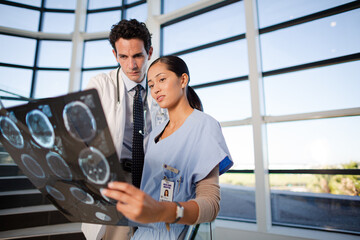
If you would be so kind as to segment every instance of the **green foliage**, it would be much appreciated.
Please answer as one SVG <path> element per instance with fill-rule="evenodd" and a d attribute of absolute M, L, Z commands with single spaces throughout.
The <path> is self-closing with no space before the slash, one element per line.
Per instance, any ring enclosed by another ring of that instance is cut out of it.
<path fill-rule="evenodd" d="M 315 181 L 307 187 L 313 192 L 327 193 L 343 195 L 360 196 L 360 175 L 316 175 Z M 342 164 L 340 168 L 343 169 L 359 169 L 359 163 L 352 161 L 346 164 Z M 327 168 L 329 169 L 339 168 L 337 167 L 331 167 L 331 166 Z"/>
<path fill-rule="evenodd" d="M 302 174 L 270 174 L 270 185 L 272 190 L 276 189 L 283 190 L 296 191 L 320 193 L 326 193 L 343 195 L 360 196 L 360 175 L 344 175 Z M 242 174 L 228 173 L 230 174 L 225 174 L 220 177 L 220 183 L 230 184 L 249 187 L 255 187 L 255 178 L 254 174 Z M 352 161 L 351 162 L 337 166 L 326 166 L 322 169 L 360 169 L 360 163 Z"/>

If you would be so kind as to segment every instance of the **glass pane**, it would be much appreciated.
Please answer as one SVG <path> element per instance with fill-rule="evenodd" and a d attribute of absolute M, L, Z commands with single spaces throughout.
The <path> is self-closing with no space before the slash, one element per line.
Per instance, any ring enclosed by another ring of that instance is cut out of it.
<path fill-rule="evenodd" d="M 71 63 L 72 43 L 69 41 L 44 41 L 46 40 L 40 42 L 40 51 L 38 67 L 54 67 L 69 68 Z"/>
<path fill-rule="evenodd" d="M 337 195 L 326 193 L 300 192 L 295 192 L 284 190 L 278 190 L 272 186 L 271 195 L 271 199 L 272 217 L 273 225 L 278 225 L 306 227 L 316 229 L 323 229 L 333 231 L 339 231 L 360 233 L 359 217 L 360 201 L 359 190 L 360 175 L 301 175 L 282 174 L 276 175 L 270 174 L 270 180 L 273 186 L 276 183 L 284 182 L 290 185 L 299 184 L 296 189 L 303 191 L 309 188 L 323 188 L 324 192 L 329 192 L 329 188 L 335 191 L 347 192 L 354 196 Z"/>
<path fill-rule="evenodd" d="M 232 78 L 242 76 L 248 76 L 248 70 L 247 45 L 246 40 L 239 40 L 241 41 L 232 42 L 203 50 L 179 56 L 187 63 L 189 69 L 191 78 L 190 85 L 194 85 Z"/>
<path fill-rule="evenodd" d="M 270 174 L 269 177 L 271 189 L 279 191 L 280 190 L 295 192 L 322 193 L 322 195 L 333 194 L 337 195 L 358 196 L 360 192 L 360 187 L 359 183 L 360 179 L 360 174 L 359 176 L 353 175 L 336 175 L 314 174 Z M 356 169 L 360 166 L 360 162 L 351 162 L 349 163 L 330 167 L 327 169 Z"/>
<path fill-rule="evenodd" d="M 237 185 L 221 184 L 220 187 L 221 193 L 220 210 L 218 218 L 223 219 L 228 219 L 232 220 L 236 219 L 242 221 L 256 222 L 255 199 L 255 188 L 253 187 L 242 186 L 242 184 L 248 185 L 255 184 L 255 179 L 254 174 L 240 174 L 226 173 L 224 177 L 229 177 L 233 178 L 234 182 L 238 183 Z M 223 178 L 221 175 L 220 179 Z"/>
<path fill-rule="evenodd" d="M 86 31 L 89 32 L 103 32 L 105 31 L 109 32 L 112 26 L 113 25 L 117 23 L 121 20 L 121 12 L 122 11 L 119 10 L 115 11 L 109 11 L 105 12 L 88 14 L 87 17 L 87 22 Z"/>
<path fill-rule="evenodd" d="M 263 71 L 267 71 L 275 69 L 282 68 L 341 56 L 360 52 L 360 29 L 357 24 L 360 20 L 360 9 L 356 9 L 351 11 L 314 21 L 261 35 L 260 40 L 262 55 Z"/>
<path fill-rule="evenodd" d="M 255 175 L 252 173 L 225 173 L 219 177 L 219 180 L 220 184 L 225 185 L 235 185 L 239 186 L 255 188 Z"/>
<path fill-rule="evenodd" d="M 245 23 L 243 2 L 241 1 L 194 17 L 166 27 L 163 30 L 163 51 L 165 55 L 204 44 L 245 33 Z"/>
<path fill-rule="evenodd" d="M 0 66 L 0 89 L 13 93 L 26 97 L 30 96 L 31 85 L 32 79 L 32 70 L 15 68 L 5 67 Z M 1 97 L 2 96 L 7 96 L 16 97 L 16 96 L 2 92 L 0 92 Z"/>
<path fill-rule="evenodd" d="M 360 117 L 344 117 L 340 118 L 298 121 L 282 123 L 267 124 L 268 149 L 269 169 L 305 169 L 309 168 L 314 169 L 322 169 L 341 164 L 347 164 L 353 161 L 360 162 Z"/>
<path fill-rule="evenodd" d="M 84 68 L 98 67 L 109 66 L 117 66 L 117 63 L 115 58 L 112 52 L 112 48 L 111 45 L 108 40 L 101 40 L 97 41 L 89 41 L 85 42 L 84 59 Z"/>
<path fill-rule="evenodd" d="M 53 97 L 66 94 L 68 93 L 69 83 L 69 72 L 67 71 L 38 71 L 37 74 L 37 79 L 35 93 L 35 98 L 42 98 Z"/>
<path fill-rule="evenodd" d="M 264 78 L 264 86 L 266 110 L 267 115 L 281 115 L 330 110 L 336 109 L 360 107 L 360 94 L 359 96 L 360 83 L 359 79 L 360 73 L 360 61 L 357 61 L 325 67 L 291 73 L 272 76 Z"/>
<path fill-rule="evenodd" d="M 136 19 L 141 22 L 146 22 L 147 18 L 147 4 L 142 4 L 135 7 L 130 8 L 126 10 L 126 19 Z"/>
<path fill-rule="evenodd" d="M 47 0 L 45 1 L 46 5 L 45 4 L 46 8 L 63 9 L 67 9 L 74 10 L 76 7 L 76 2 L 78 1 L 70 0 L 60 0 L 62 1 L 54 0 Z"/>
<path fill-rule="evenodd" d="M 254 169 L 254 155 L 253 138 L 252 127 L 248 125 L 243 126 L 227 127 L 223 127 L 222 130 L 234 164 L 231 170 L 238 169 Z"/>
<path fill-rule="evenodd" d="M 89 0 L 88 5 L 88 9 L 90 10 L 95 9 L 106 8 L 113 7 L 117 7 L 122 5 L 122 0 L 108 0 L 104 1 L 94 0 Z"/>
<path fill-rule="evenodd" d="M 32 10 L 16 7 L 0 4 L 0 26 L 12 28 L 16 28 L 24 30 L 33 31 L 38 31 L 39 21 L 40 12 L 38 11 Z"/>
<path fill-rule="evenodd" d="M 163 3 L 163 13 L 165 13 L 165 14 L 170 12 L 184 7 L 191 4 L 200 1 L 198 0 L 184 0 L 180 1 L 176 0 L 164 0 Z"/>
<path fill-rule="evenodd" d="M 4 35 L 0 35 L 0 53 L 1 51 L 0 58 L 0 62 L 29 66 L 33 66 L 34 62 L 35 54 L 36 40 L 25 38 L 10 36 Z"/>
<path fill-rule="evenodd" d="M 81 90 L 83 90 L 87 87 L 87 83 L 88 84 L 90 79 L 98 74 L 105 72 L 109 72 L 111 70 L 94 70 L 92 71 L 84 71 L 83 70 L 82 75 Z"/>
<path fill-rule="evenodd" d="M 344 4 L 354 1 L 355 0 L 319 0 L 315 1 L 303 0 L 294 0 L 290 1 L 286 0 L 277 0 L 273 1 L 265 0 L 258 0 L 259 27 L 262 28 L 280 23 L 308 15 L 314 13 L 338 6 Z"/>
<path fill-rule="evenodd" d="M 6 1 L 19 3 L 23 4 L 28 5 L 39 7 L 41 6 L 41 0 L 30 0 L 32 1 L 26 0 L 14 0 L 8 1 L 10 0 L 4 0 Z"/>
<path fill-rule="evenodd" d="M 43 31 L 42 29 L 43 32 L 54 33 L 72 33 L 74 30 L 75 18 L 75 14 L 69 13 L 59 13 L 45 12 L 44 16 Z"/>
<path fill-rule="evenodd" d="M 249 81 L 243 81 L 235 83 L 227 84 L 197 89 L 195 90 L 201 100 L 203 105 L 204 111 L 212 116 L 220 122 L 227 121 L 237 120 L 247 118 L 251 116 L 251 112 L 250 91 Z"/>
<path fill-rule="evenodd" d="M 8 108 L 17 106 L 25 104 L 29 103 L 27 102 L 29 101 L 25 101 L 11 100 L 4 100 L 2 99 L 1 101 L 5 108 Z"/>

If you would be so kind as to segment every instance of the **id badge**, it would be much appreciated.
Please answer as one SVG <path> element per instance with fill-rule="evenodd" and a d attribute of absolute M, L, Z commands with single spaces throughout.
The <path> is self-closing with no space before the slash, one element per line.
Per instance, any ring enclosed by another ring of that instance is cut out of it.
<path fill-rule="evenodd" d="M 166 201 L 171 202 L 173 201 L 174 183 L 174 182 L 164 179 L 161 181 L 160 196 L 160 201 Z"/>

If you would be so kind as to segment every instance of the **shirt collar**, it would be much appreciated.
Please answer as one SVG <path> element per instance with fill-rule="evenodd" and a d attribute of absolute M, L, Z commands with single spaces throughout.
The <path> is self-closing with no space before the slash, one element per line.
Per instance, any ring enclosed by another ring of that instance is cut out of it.
<path fill-rule="evenodd" d="M 123 71 L 121 67 L 120 69 L 120 73 L 125 85 L 126 91 L 128 92 L 130 91 L 139 84 L 144 88 L 142 89 L 146 89 L 146 78 L 144 77 L 143 81 L 141 83 L 137 83 L 129 79 Z"/>

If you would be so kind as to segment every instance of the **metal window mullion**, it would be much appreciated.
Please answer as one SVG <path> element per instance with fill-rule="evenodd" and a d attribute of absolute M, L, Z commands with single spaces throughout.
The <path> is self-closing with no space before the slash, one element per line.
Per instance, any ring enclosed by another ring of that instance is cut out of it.
<path fill-rule="evenodd" d="M 37 71 L 38 60 L 40 48 L 40 41 L 38 38 L 36 41 L 35 55 L 34 60 L 34 68 L 32 78 L 30 93 L 30 98 L 34 98 L 35 90 L 36 89 L 37 73 L 38 69 Z M 45 0 L 42 0 L 41 3 L 39 21 L 38 32 L 41 32 L 43 28 L 44 9 L 45 4 Z"/>
<path fill-rule="evenodd" d="M 122 0 L 122 4 L 121 7 L 122 5 L 121 12 L 121 19 L 126 19 L 126 10 L 125 3 L 126 5 L 126 0 Z"/>
<path fill-rule="evenodd" d="M 75 22 L 74 31 L 72 37 L 72 49 L 71 62 L 69 74 L 70 78 L 68 92 L 72 92 L 80 90 L 82 64 L 83 60 L 84 40 L 83 34 L 85 31 L 86 24 L 87 4 L 88 0 L 78 0 L 75 12 Z"/>
<path fill-rule="evenodd" d="M 249 70 L 249 76 L 251 96 L 252 121 L 255 164 L 255 183 L 256 181 L 255 194 L 256 217 L 258 232 L 268 232 L 271 226 L 271 216 L 270 193 L 268 167 L 266 133 L 266 126 L 263 120 L 263 117 L 265 113 L 263 88 L 261 60 L 260 57 L 259 31 L 258 27 L 257 4 L 256 0 L 244 0 L 246 23 L 246 35 L 248 52 Z"/>
<path fill-rule="evenodd" d="M 161 5 L 162 5 L 160 0 L 148 0 L 147 3 L 147 9 L 148 17 L 146 21 L 146 24 L 149 30 L 152 35 L 152 41 L 153 51 L 152 56 L 150 61 L 160 57 L 161 53 L 161 49 L 163 44 L 162 37 L 162 32 L 158 18 L 159 15 L 160 17 L 161 11 Z"/>

